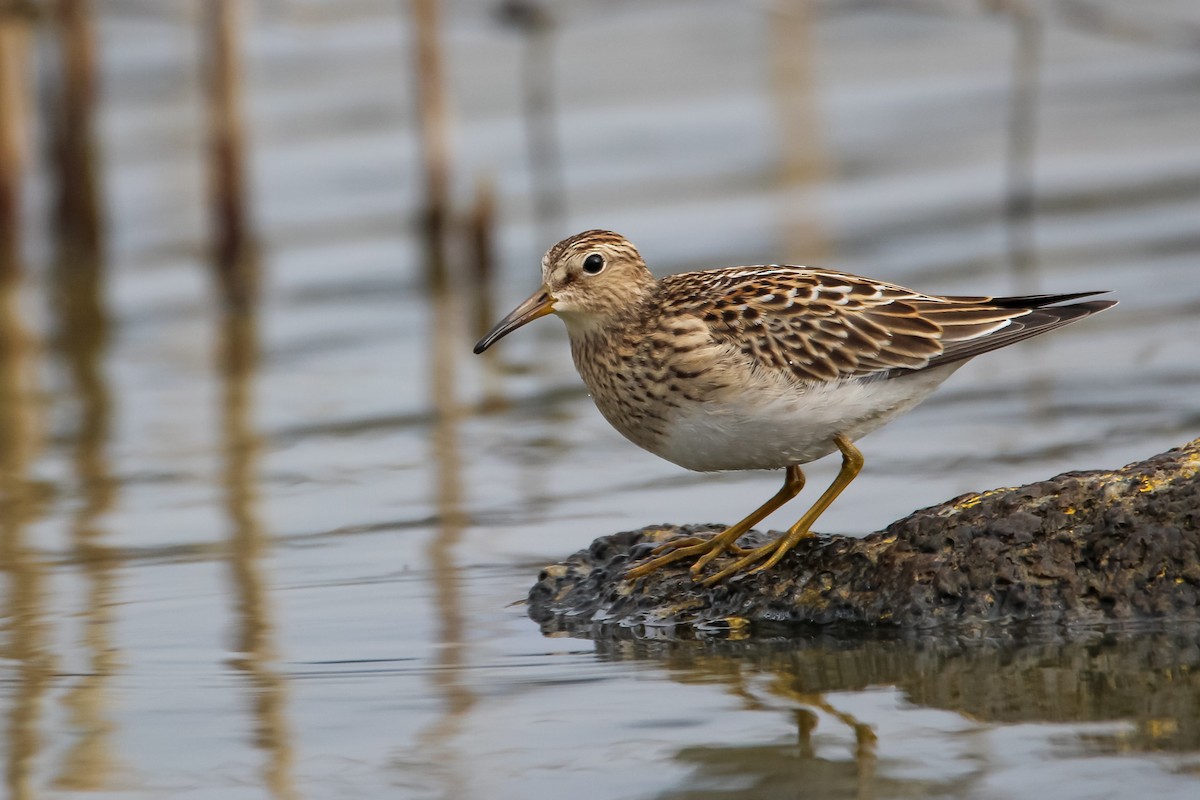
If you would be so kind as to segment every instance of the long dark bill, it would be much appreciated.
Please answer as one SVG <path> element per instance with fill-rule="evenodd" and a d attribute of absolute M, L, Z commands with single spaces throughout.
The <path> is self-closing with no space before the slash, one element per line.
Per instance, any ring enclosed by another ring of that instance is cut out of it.
<path fill-rule="evenodd" d="M 543 286 L 497 323 L 474 347 L 474 354 L 481 354 L 494 343 L 512 331 L 536 319 L 551 313 L 553 309 L 554 299 Z"/>

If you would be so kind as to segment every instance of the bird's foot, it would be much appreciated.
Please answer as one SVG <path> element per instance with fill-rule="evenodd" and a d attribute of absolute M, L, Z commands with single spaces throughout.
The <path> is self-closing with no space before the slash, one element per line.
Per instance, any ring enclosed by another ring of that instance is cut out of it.
<path fill-rule="evenodd" d="M 633 580 L 644 577 L 674 562 L 695 556 L 700 557 L 690 570 L 694 579 L 698 579 L 701 569 L 724 552 L 731 552 L 736 555 L 744 555 L 751 552 L 728 540 L 727 532 L 708 538 L 691 536 L 664 542 L 652 550 L 651 554 L 657 557 L 629 569 L 624 576 L 628 579 Z"/>
<path fill-rule="evenodd" d="M 728 552 L 738 555 L 743 555 L 750 552 L 750 548 L 744 548 L 732 543 L 721 547 L 714 544 L 715 537 L 686 536 L 664 542 L 651 550 L 651 555 L 657 556 L 677 550 L 705 545 L 705 552 L 710 548 L 722 552 Z"/>
<path fill-rule="evenodd" d="M 773 567 L 802 539 L 814 535 L 806 530 L 801 532 L 791 533 L 757 548 L 747 551 L 738 560 L 700 582 L 703 586 L 710 587 L 744 570 L 747 575 L 767 570 Z M 767 560 L 752 569 L 746 569 L 764 559 Z"/>
<path fill-rule="evenodd" d="M 664 542 L 651 550 L 650 552 L 652 556 L 657 556 L 687 547 L 692 547 L 710 542 L 712 537 L 685 536 L 677 538 Z"/>

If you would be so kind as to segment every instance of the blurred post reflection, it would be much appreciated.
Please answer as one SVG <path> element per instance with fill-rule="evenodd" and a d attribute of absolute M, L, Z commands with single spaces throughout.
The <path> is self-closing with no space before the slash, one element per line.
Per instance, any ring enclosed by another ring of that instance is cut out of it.
<path fill-rule="evenodd" d="M 19 313 L 18 285 L 11 275 L 0 281 L 0 568 L 5 572 L 5 601 L 1 611 L 6 637 L 0 654 L 4 661 L 3 674 L 9 708 L 4 735 L 6 747 L 5 778 L 8 797 L 18 800 L 34 797 L 33 769 L 42 744 L 38 729 L 42 700 L 54 672 L 53 658 L 47 649 L 44 609 L 43 565 L 25 538 L 25 529 L 38 511 L 38 502 L 28 475 L 40 437 L 31 342 Z"/>
<path fill-rule="evenodd" d="M 432 398 L 436 416 L 431 442 L 431 458 L 435 488 L 437 529 L 427 551 L 432 574 L 439 643 L 437 669 L 431 670 L 432 680 L 443 704 L 443 713 L 439 722 L 421 736 L 424 746 L 433 750 L 428 762 L 444 765 L 445 797 L 465 797 L 461 778 L 467 772 L 457 753 L 449 748 L 449 743 L 461 728 L 463 719 L 475 703 L 475 696 L 462 679 L 466 665 L 464 612 L 461 605 L 462 585 L 460 570 L 455 561 L 455 550 L 461 541 L 466 522 L 463 505 L 462 474 L 458 437 L 463 413 L 456 393 L 456 365 L 460 352 L 467 352 L 463 334 L 464 316 L 460 294 L 446 288 L 432 292 L 432 317 L 429 329 L 429 344 Z"/>
<path fill-rule="evenodd" d="M 248 677 L 255 719 L 255 746 L 264 752 L 263 782 L 273 797 L 285 800 L 298 797 L 292 776 L 293 760 L 292 734 L 285 715 L 287 691 L 286 680 L 276 669 L 268 585 L 263 574 L 262 561 L 268 540 L 257 513 L 259 440 L 253 425 L 253 382 L 259 359 L 257 320 L 253 314 L 231 313 L 224 315 L 219 361 L 223 382 L 222 411 L 225 505 L 230 524 L 229 558 L 238 616 L 233 665 Z"/>
<path fill-rule="evenodd" d="M 90 664 L 87 672 L 62 699 L 79 737 L 65 755 L 55 787 L 68 790 L 100 791 L 110 788 L 115 761 L 111 740 L 115 725 L 106 717 L 109 684 L 120 663 L 112 636 L 114 591 L 120 559 L 103 541 L 104 533 L 98 522 L 115 503 L 116 483 L 108 463 L 106 448 L 111 436 L 112 401 L 104 371 L 104 361 L 108 351 L 110 325 L 99 280 L 102 269 L 95 265 L 58 265 L 64 282 L 56 288 L 54 345 L 75 396 L 77 427 L 72 433 L 74 471 L 82 502 L 71 522 L 72 554 L 89 586 L 82 615 L 84 627 L 83 649 Z"/>
<path fill-rule="evenodd" d="M 24 166 L 27 155 L 28 103 L 27 88 L 32 70 L 29 43 L 29 28 L 34 9 L 28 2 L 15 0 L 0 0 L 0 280 L 8 279 L 19 270 L 21 251 L 21 230 L 22 218 L 21 201 Z"/>
<path fill-rule="evenodd" d="M 815 205 L 816 190 L 828 175 L 814 65 L 811 0 L 795 0 L 772 8 L 767 23 L 769 41 L 772 97 L 775 103 L 779 133 L 778 140 L 780 149 L 778 185 L 787 201 L 783 210 L 782 240 L 783 252 L 789 262 L 818 265 L 827 259 L 829 247 Z"/>

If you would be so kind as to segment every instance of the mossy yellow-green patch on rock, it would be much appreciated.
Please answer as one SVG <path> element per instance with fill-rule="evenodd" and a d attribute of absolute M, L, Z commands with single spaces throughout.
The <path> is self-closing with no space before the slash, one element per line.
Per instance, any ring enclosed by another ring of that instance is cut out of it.
<path fill-rule="evenodd" d="M 693 582 L 685 563 L 672 565 L 635 583 L 622 577 L 629 565 L 669 538 L 713 536 L 722 526 L 659 526 L 602 537 L 587 549 L 544 571 L 530 593 L 530 615 L 547 629 L 595 635 L 595 625 L 677 632 L 720 630 L 731 619 L 745 620 L 737 628 L 751 633 L 764 626 L 845 624 L 915 628 L 1034 622 L 1072 625 L 1145 620 L 1200 621 L 1200 439 L 1185 446 L 1119 469 L 1068 473 L 1030 485 L 969 494 L 919 511 L 867 537 L 819 536 L 803 541 L 771 571 L 741 576 L 708 589 Z M 766 534 L 750 532 L 742 544 L 765 542 Z"/>

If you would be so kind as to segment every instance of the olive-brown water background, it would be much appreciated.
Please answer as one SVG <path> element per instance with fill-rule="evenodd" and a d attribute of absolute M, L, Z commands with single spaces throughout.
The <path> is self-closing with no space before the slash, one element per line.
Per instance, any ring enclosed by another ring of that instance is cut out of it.
<path fill-rule="evenodd" d="M 1190 439 L 1200 428 L 1200 12 L 1188 0 L 1012 2 L 569 2 L 549 4 L 359 0 L 9 2 L 0 4 L 0 689 L 1 796 L 173 798 L 826 798 L 1193 797 L 1200 793 L 1200 642 L 1196 631 L 1086 632 L 1019 643 L 997 640 L 590 641 L 545 637 L 517 605 L 541 567 L 607 533 L 658 522 L 733 521 L 777 489 L 776 474 L 692 475 L 636 449 L 607 427 L 578 384 L 559 323 L 546 319 L 505 340 L 484 359 L 469 355 L 477 331 L 537 286 L 540 253 L 558 237 L 588 227 L 611 227 L 635 240 L 656 272 L 778 260 L 825 265 L 949 294 L 1112 289 L 1122 305 L 1099 317 L 968 365 L 920 409 L 863 441 L 866 470 L 821 522 L 823 530 L 867 533 L 912 510 L 969 490 L 1020 483 L 1068 469 L 1117 466 Z M 809 469 L 812 487 L 832 477 L 833 464 Z M 770 519 L 776 528 L 800 514 L 801 501 Z M 417 19 L 437 35 L 419 45 Z"/>

